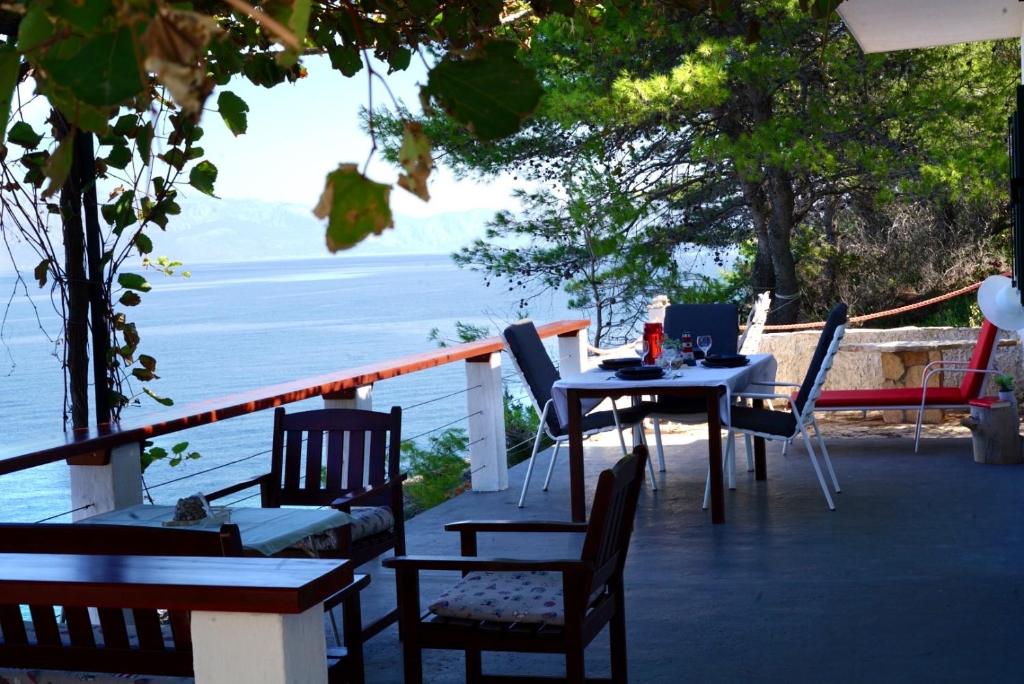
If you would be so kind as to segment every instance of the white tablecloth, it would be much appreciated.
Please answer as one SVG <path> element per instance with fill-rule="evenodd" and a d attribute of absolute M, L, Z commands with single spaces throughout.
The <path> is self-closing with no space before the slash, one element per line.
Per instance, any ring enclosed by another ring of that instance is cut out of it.
<path fill-rule="evenodd" d="M 347 513 L 331 509 L 267 508 L 241 508 L 230 508 L 230 520 L 224 521 L 238 525 L 243 546 L 267 556 L 277 553 L 308 537 L 349 523 L 351 519 Z M 91 523 L 159 527 L 163 527 L 163 521 L 171 520 L 174 515 L 175 506 L 140 504 L 85 518 L 80 523 Z M 210 521 L 178 529 L 219 529 L 221 522 Z"/>
<path fill-rule="evenodd" d="M 658 388 L 675 387 L 703 387 L 724 386 L 727 390 L 721 401 L 720 410 L 723 421 L 729 414 L 732 394 L 744 390 L 751 382 L 774 382 L 777 369 L 776 359 L 770 354 L 749 355 L 750 363 L 739 368 L 706 368 L 699 362 L 695 367 L 685 367 L 680 371 L 666 370 L 665 376 L 657 380 L 637 381 L 632 380 L 626 381 L 616 378 L 614 372 L 596 368 L 586 372 L 565 377 L 557 381 L 552 388 L 552 397 L 557 416 L 563 428 L 568 425 L 568 406 L 567 393 L 569 389 L 591 389 L 608 390 L 611 395 L 616 386 L 649 389 L 651 395 L 658 395 Z M 584 414 L 592 410 L 602 399 L 587 399 L 581 401 Z M 769 392 L 774 391 L 770 388 L 764 389 Z"/>

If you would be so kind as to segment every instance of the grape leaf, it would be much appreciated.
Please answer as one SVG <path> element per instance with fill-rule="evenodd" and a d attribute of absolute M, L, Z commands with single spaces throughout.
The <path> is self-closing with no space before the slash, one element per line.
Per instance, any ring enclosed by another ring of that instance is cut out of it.
<path fill-rule="evenodd" d="M 173 406 L 174 404 L 173 400 L 167 397 L 162 397 L 156 394 L 151 390 L 149 388 L 143 387 L 143 392 L 159 403 L 165 406 Z"/>
<path fill-rule="evenodd" d="M 450 53 L 430 70 L 427 84 L 423 89 L 423 95 L 434 100 L 454 119 L 465 126 L 478 138 L 485 141 L 498 139 L 518 131 L 523 120 L 534 111 L 543 92 L 532 69 L 525 66 L 516 59 L 517 45 L 514 41 L 498 40 L 488 42 L 460 59 Z"/>
<path fill-rule="evenodd" d="M 118 300 L 121 305 L 130 307 L 139 305 L 141 302 L 141 297 L 136 293 L 132 291 L 125 291 Z"/>
<path fill-rule="evenodd" d="M 333 172 L 328 175 L 324 191 L 313 213 L 318 217 L 328 219 L 326 238 L 327 247 L 332 252 L 348 249 L 357 244 L 369 235 L 382 233 L 384 229 L 393 226 L 393 219 L 389 205 L 390 186 L 372 181 L 360 173 L 355 164 L 342 164 Z"/>
<path fill-rule="evenodd" d="M 34 278 L 38 281 L 40 289 L 46 285 L 48 270 L 50 263 L 50 259 L 44 259 L 34 268 L 33 273 Z"/>
<path fill-rule="evenodd" d="M 45 198 L 52 197 L 63 185 L 69 174 L 72 166 L 75 137 L 73 133 L 64 137 L 60 142 L 57 148 L 51 155 L 45 166 L 45 175 L 51 181 L 41 195 Z"/>
<path fill-rule="evenodd" d="M 123 145 L 114 145 L 105 160 L 108 166 L 119 169 L 125 169 L 131 160 L 131 152 L 127 146 Z"/>
<path fill-rule="evenodd" d="M 153 288 L 142 275 L 131 273 L 120 273 L 118 276 L 118 284 L 125 289 L 134 290 L 142 292 L 148 292 Z"/>
<path fill-rule="evenodd" d="M 42 139 L 41 135 L 35 132 L 31 125 L 23 121 L 17 121 L 11 128 L 8 134 L 8 141 L 18 145 L 27 149 L 34 149 L 39 145 Z"/>
<path fill-rule="evenodd" d="M 247 128 L 247 114 L 249 107 L 245 101 L 230 91 L 222 91 L 218 97 L 218 103 L 219 113 L 230 131 L 236 136 L 240 135 L 246 132 Z"/>
<path fill-rule="evenodd" d="M 213 190 L 218 171 L 215 165 L 208 161 L 202 161 L 192 168 L 189 175 L 189 183 L 198 190 L 210 196 L 215 197 Z"/>
<path fill-rule="evenodd" d="M 427 181 L 433 167 L 430 141 L 423 132 L 422 126 L 418 123 L 406 121 L 404 125 L 403 138 L 399 153 L 399 163 L 407 173 L 399 176 L 398 185 L 426 201 L 430 200 Z"/>
<path fill-rule="evenodd" d="M 81 40 L 68 39 L 57 45 L 62 49 L 52 48 L 39 60 L 52 80 L 61 87 L 73 92 L 75 98 L 89 105 L 104 107 L 118 104 L 141 92 L 143 87 L 140 75 L 142 71 L 136 59 L 136 52 L 130 28 L 122 28 L 118 31 L 103 33 Z"/>

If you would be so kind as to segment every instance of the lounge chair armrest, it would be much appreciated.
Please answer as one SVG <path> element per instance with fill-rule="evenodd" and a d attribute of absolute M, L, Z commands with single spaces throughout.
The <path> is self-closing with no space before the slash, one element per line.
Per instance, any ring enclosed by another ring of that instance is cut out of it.
<path fill-rule="evenodd" d="M 255 478 L 223 488 L 209 494 L 204 495 L 207 500 L 215 500 L 234 493 L 256 486 L 265 487 L 271 482 L 271 473 L 265 473 Z"/>
<path fill-rule="evenodd" d="M 780 399 L 788 401 L 791 399 L 790 395 L 774 393 L 767 393 L 747 392 L 742 392 L 731 395 L 736 398 L 753 399 Z"/>
<path fill-rule="evenodd" d="M 515 559 L 439 556 L 400 556 L 381 560 L 384 567 L 400 570 L 430 570 L 467 572 L 474 571 L 547 571 L 569 573 L 584 573 L 591 569 L 590 564 L 574 559 Z"/>
<path fill-rule="evenodd" d="M 542 533 L 555 532 L 582 533 L 587 531 L 587 523 L 580 522 L 550 521 L 476 521 L 468 520 L 449 523 L 443 528 L 447 531 L 468 532 L 531 532 Z"/>

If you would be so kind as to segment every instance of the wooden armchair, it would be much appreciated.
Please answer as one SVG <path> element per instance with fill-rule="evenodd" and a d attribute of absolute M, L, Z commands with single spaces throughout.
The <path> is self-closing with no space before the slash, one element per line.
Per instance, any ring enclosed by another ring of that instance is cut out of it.
<path fill-rule="evenodd" d="M 260 486 L 262 506 L 329 506 L 351 514 L 352 523 L 339 529 L 336 542 L 316 549 L 319 556 L 351 559 L 359 566 L 392 549 L 398 556 L 405 553 L 404 514 L 402 483 L 407 477 L 400 470 L 401 408 L 393 407 L 389 413 L 352 409 L 322 409 L 288 414 L 283 407 L 275 409 L 270 472 L 245 482 L 230 486 L 208 495 L 209 500 L 217 499 L 254 486 Z M 368 625 L 362 633 L 369 638 L 397 620 L 397 609 Z"/>
<path fill-rule="evenodd" d="M 422 648 L 464 650 L 466 659 L 467 682 L 550 681 L 539 677 L 483 675 L 481 651 L 565 653 L 567 682 L 574 684 L 585 682 L 584 649 L 610 623 L 612 682 L 627 682 L 623 571 L 647 455 L 646 447 L 640 446 L 631 454 L 600 474 L 589 523 L 500 521 L 494 522 L 460 522 L 447 525 L 445 529 L 461 533 L 462 557 L 409 556 L 384 559 L 384 565 L 395 569 L 398 595 L 406 684 L 422 683 Z M 478 532 L 585 533 L 580 559 L 520 560 L 476 557 Z M 423 570 L 460 571 L 464 578 L 431 604 L 426 615 L 420 613 L 419 572 Z"/>

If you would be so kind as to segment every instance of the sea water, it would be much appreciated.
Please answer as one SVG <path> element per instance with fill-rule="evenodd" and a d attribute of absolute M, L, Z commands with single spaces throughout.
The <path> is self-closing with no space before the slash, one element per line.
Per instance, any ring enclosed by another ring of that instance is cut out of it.
<path fill-rule="evenodd" d="M 164 408 L 141 393 L 141 383 L 130 386 L 141 405 L 125 408 L 123 418 L 179 411 L 184 405 L 283 382 L 312 377 L 436 347 L 427 337 L 432 327 L 451 337 L 457 320 L 487 327 L 493 335 L 518 316 L 520 293 L 496 282 L 486 288 L 481 275 L 455 267 L 447 256 L 341 257 L 340 258 L 192 266 L 190 279 L 145 273 L 154 286 L 140 306 L 126 310 L 142 336 L 139 351 L 157 358 L 157 380 L 146 385 L 175 401 L 176 407 Z M 47 292 L 28 282 L 31 301 L 19 290 L 10 301 L 0 349 L 0 435 L 7 450 L 17 444 L 61 439 L 64 396 L 59 340 L 59 317 Z M 210 491 L 268 471 L 269 456 L 265 454 L 196 477 L 170 482 L 182 476 L 270 449 L 272 412 L 268 410 L 161 437 L 155 442 L 167 448 L 185 439 L 202 457 L 173 468 L 164 462 L 151 465 L 144 477 L 156 503 L 172 503 L 179 497 L 199 491 Z M 465 393 L 437 401 L 430 400 L 465 388 L 464 364 L 456 363 L 378 383 L 373 390 L 374 407 L 385 410 L 394 405 L 404 406 L 403 437 L 413 437 L 447 423 L 464 428 L 467 409 Z M 67 465 L 59 462 L 0 477 L 0 521 L 35 521 L 70 508 Z M 529 315 L 539 322 L 580 316 L 567 308 L 565 295 L 556 292 L 530 300 Z M 323 406 L 319 398 L 287 406 L 290 411 Z M 13 276 L 0 274 L 0 283 L 14 288 Z M 503 374 L 514 373 L 506 362 Z"/>

